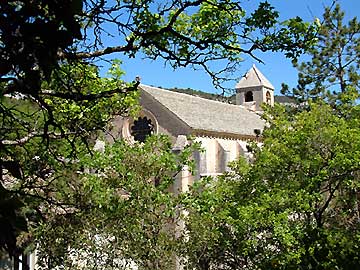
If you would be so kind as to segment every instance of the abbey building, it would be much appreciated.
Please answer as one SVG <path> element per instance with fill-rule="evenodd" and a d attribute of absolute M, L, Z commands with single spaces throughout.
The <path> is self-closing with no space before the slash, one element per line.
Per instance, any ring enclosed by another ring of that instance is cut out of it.
<path fill-rule="evenodd" d="M 173 151 L 181 151 L 187 144 L 190 136 L 202 144 L 203 152 L 194 153 L 194 158 L 197 164 L 197 172 L 193 176 L 185 169 L 175 182 L 175 192 L 183 192 L 197 179 L 204 176 L 215 176 L 228 170 L 228 163 L 241 156 L 248 157 L 247 142 L 257 140 L 264 127 L 264 122 L 260 116 L 262 103 L 274 105 L 274 87 L 254 65 L 236 85 L 236 104 L 230 104 L 181 93 L 171 91 L 145 85 L 139 85 L 141 96 L 140 102 L 143 109 L 137 119 L 118 119 L 115 123 L 115 132 L 124 139 L 131 141 L 144 141 L 147 135 L 157 133 L 168 134 L 173 142 Z"/>

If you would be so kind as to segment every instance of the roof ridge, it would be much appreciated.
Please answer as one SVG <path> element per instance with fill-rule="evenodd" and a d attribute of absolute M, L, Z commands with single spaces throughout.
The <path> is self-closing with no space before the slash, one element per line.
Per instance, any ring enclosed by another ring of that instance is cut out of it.
<path fill-rule="evenodd" d="M 175 95 L 183 95 L 188 97 L 188 96 L 192 98 L 196 98 L 204 100 L 208 102 L 212 102 L 227 105 L 234 106 L 243 108 L 247 110 L 248 110 L 245 106 L 234 104 L 224 102 L 215 100 L 209 99 L 202 97 L 189 94 L 173 91 L 166 89 L 153 86 L 151 86 L 147 85 L 143 84 L 138 85 L 141 87 L 142 86 L 149 87 L 157 90 L 164 91 L 167 93 L 171 93 Z M 253 112 L 250 110 L 249 110 L 249 111 Z"/>
<path fill-rule="evenodd" d="M 256 67 L 255 64 L 253 64 L 253 68 L 256 75 L 258 79 L 261 83 L 265 83 L 261 80 L 261 78 L 258 72 L 259 71 Z"/>

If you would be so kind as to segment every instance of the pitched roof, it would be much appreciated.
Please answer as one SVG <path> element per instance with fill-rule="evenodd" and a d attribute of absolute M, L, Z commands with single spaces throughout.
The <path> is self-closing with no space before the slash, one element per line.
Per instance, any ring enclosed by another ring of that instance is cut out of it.
<path fill-rule="evenodd" d="M 243 88 L 261 86 L 274 90 L 274 87 L 269 81 L 257 68 L 254 64 L 250 70 L 241 79 L 236 85 L 236 89 Z"/>
<path fill-rule="evenodd" d="M 239 105 L 234 105 L 202 98 L 190 95 L 162 89 L 141 84 L 139 88 L 153 97 L 157 101 L 165 107 L 191 128 L 197 130 L 235 134 L 236 135 L 255 136 L 254 129 L 263 129 L 264 125 L 264 122 L 259 115 L 254 112 L 250 111 L 244 107 Z"/>

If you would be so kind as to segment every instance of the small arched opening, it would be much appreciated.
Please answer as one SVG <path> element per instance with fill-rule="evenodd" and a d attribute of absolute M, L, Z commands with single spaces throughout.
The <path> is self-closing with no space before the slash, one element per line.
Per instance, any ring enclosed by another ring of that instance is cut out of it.
<path fill-rule="evenodd" d="M 271 94 L 268 90 L 266 93 L 266 103 L 270 105 L 271 103 Z"/>
<path fill-rule="evenodd" d="M 250 102 L 254 100 L 253 96 L 253 92 L 251 91 L 249 91 L 245 93 L 245 102 Z"/>

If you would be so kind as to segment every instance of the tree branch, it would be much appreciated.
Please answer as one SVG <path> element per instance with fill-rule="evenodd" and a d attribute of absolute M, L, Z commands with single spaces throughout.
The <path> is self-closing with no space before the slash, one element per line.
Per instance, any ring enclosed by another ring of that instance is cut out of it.
<path fill-rule="evenodd" d="M 0 140 L 0 145 L 22 145 L 29 141 L 31 139 L 35 137 L 42 137 L 47 136 L 50 138 L 54 139 L 63 138 L 67 136 L 76 134 L 76 132 L 62 133 L 44 133 L 34 132 L 30 132 L 29 134 L 21 138 L 13 140 Z"/>
<path fill-rule="evenodd" d="M 77 101 L 89 101 L 96 100 L 102 98 L 106 98 L 111 96 L 115 94 L 124 94 L 133 91 L 137 90 L 138 86 L 141 82 L 135 82 L 133 86 L 122 88 L 123 89 L 118 88 L 113 90 L 105 91 L 100 93 L 88 94 L 76 93 L 72 93 L 66 92 L 68 93 L 60 92 L 55 92 L 51 90 L 43 90 L 39 95 L 56 97 L 64 99 L 72 100 Z"/>

